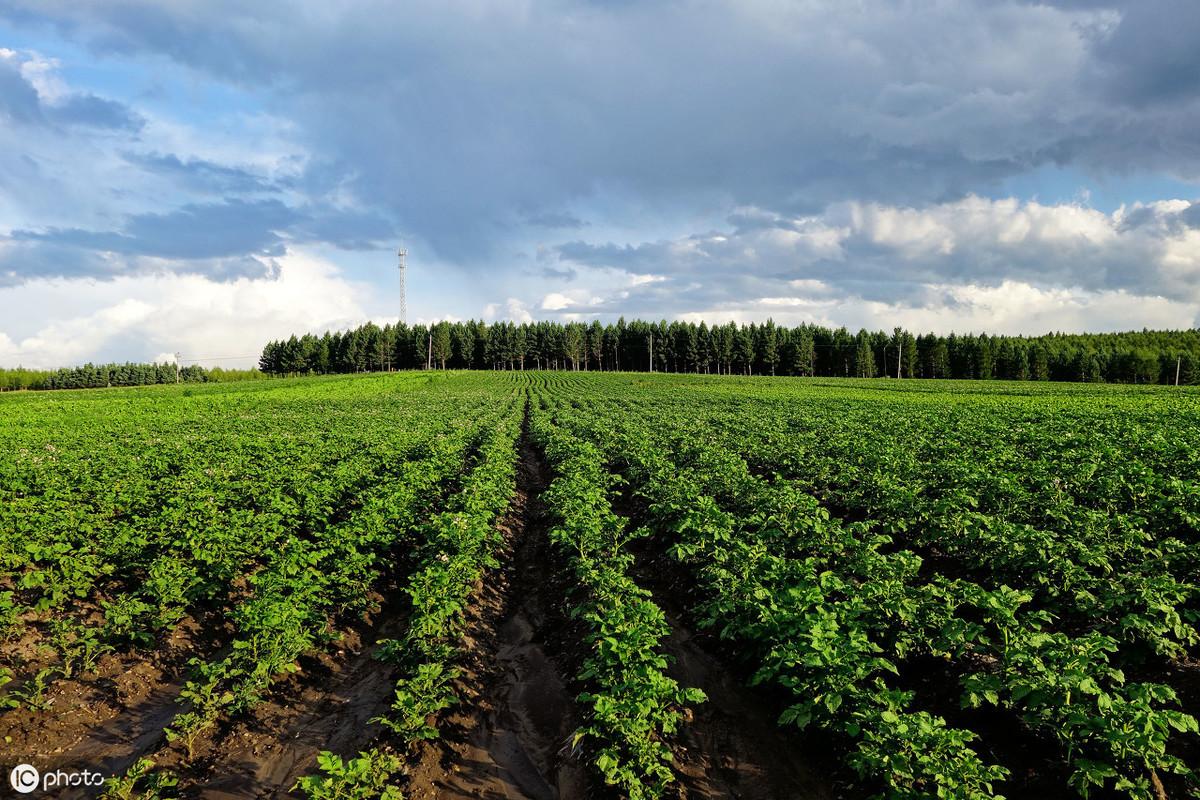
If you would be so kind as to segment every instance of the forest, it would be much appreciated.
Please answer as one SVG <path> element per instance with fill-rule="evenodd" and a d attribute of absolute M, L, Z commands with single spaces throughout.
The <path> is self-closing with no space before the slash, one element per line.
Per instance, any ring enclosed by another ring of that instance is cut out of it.
<path fill-rule="evenodd" d="M 621 319 L 610 325 L 599 323 L 444 321 L 431 325 L 365 325 L 344 331 L 307 334 L 270 342 L 263 348 L 257 369 L 241 370 L 166 363 L 93 363 L 50 370 L 0 367 L 0 391 L 98 388 L 176 383 L 224 382 L 287 375 L 343 374 L 431 368 L 446 369 L 625 371 L 822 377 L 980 379 L 1200 385 L 1200 330 L 1076 334 L 1056 333 L 1033 337 L 978 334 L 915 334 L 897 327 L 890 333 L 802 324 L 794 327 L 765 323 L 711 325 L 680 321 L 651 322 Z"/>
<path fill-rule="evenodd" d="M 0 391 L 64 389 L 79 389 L 138 386 L 161 384 L 222 382 L 266 377 L 257 370 L 242 370 L 204 367 L 197 365 L 190 365 L 179 368 L 173 363 L 125 363 L 88 364 L 53 370 L 41 370 L 21 368 L 0 369 Z"/>
<path fill-rule="evenodd" d="M 1200 384 L 1200 330 L 1085 334 L 1054 334 L 1032 337 L 979 334 L 915 334 L 898 327 L 891 332 L 861 330 L 857 333 L 815 325 L 779 326 L 769 320 L 763 323 L 711 325 L 680 321 L 645 322 L 621 319 L 612 324 L 572 322 L 440 322 L 433 325 L 366 325 L 343 332 L 296 336 L 266 344 L 258 368 L 273 375 L 347 373 L 424 368 L 455 369 L 537 369 L 809 376 L 1033 380 L 1154 384 Z"/>

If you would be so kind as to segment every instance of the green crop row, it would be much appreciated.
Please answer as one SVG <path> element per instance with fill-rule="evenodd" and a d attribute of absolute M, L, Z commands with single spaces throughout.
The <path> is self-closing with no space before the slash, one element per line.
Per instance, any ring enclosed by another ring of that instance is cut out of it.
<path fill-rule="evenodd" d="M 520 426 L 516 413 L 503 413 L 484 439 L 460 491 L 449 499 L 445 509 L 420 526 L 416 556 L 417 570 L 410 576 L 406 590 L 412 604 L 404 637 L 379 642 L 378 656 L 396 665 L 401 672 L 389 714 L 371 720 L 390 730 L 401 750 L 416 741 L 437 737 L 437 715 L 458 702 L 455 680 L 460 676 L 456 661 L 469 597 L 488 569 L 498 566 L 494 553 L 503 543 L 495 522 L 508 506 L 515 490 L 515 442 Z M 403 759 L 387 746 L 377 746 L 347 760 L 325 750 L 317 760 L 321 773 L 302 777 L 295 786 L 313 800 L 340 798 L 377 798 L 396 800 L 402 796 L 394 781 L 403 769 Z"/>
<path fill-rule="evenodd" d="M 575 746 L 586 745 L 606 784 L 620 788 L 621 796 L 639 800 L 661 797 L 675 776 L 670 766 L 673 756 L 666 739 L 678 731 L 686 706 L 706 700 L 700 689 L 682 687 L 666 674 L 667 658 L 661 654 L 662 642 L 671 632 L 664 614 L 627 573 L 634 559 L 625 547 L 632 536 L 611 509 L 607 495 L 617 480 L 604 471 L 598 449 L 561 433 L 541 410 L 530 420 L 534 440 L 543 447 L 556 476 L 543 497 L 558 521 L 549 534 L 551 540 L 568 559 L 583 593 L 572 614 L 586 623 L 588 654 L 577 678 L 590 688 L 577 699 L 587 707 L 586 721 L 574 738 Z"/>
<path fill-rule="evenodd" d="M 270 581 L 272 562 L 285 562 L 345 519 L 381 485 L 406 477 L 399 474 L 430 438 L 450 430 L 451 418 L 430 415 L 437 399 L 400 404 L 377 392 L 381 386 L 338 386 L 322 404 L 286 391 L 271 400 L 281 410 L 277 419 L 248 402 L 233 419 L 201 438 L 190 433 L 195 416 L 213 412 L 209 404 L 143 408 L 137 403 L 98 406 L 81 402 L 81 419 L 68 431 L 80 440 L 70 449 L 56 445 L 59 433 L 47 423 L 17 428 L 16 450 L 8 451 L 9 484 L 1 484 L 0 566 L 10 570 L 0 580 L 11 589 L 0 594 L 0 627 L 7 618 L 9 639 L 28 634 L 61 659 L 56 674 L 71 675 L 73 653 L 95 641 L 107 651 L 152 646 L 160 634 L 197 608 L 242 608 L 252 580 Z M 167 416 L 178 428 L 172 437 L 160 430 L 144 442 L 133 431 L 146 422 L 153 429 Z M 352 424 L 377 417 L 381 400 L 394 426 Z M 93 502 L 108 479 L 113 499 Z M 329 431 L 329 414 L 348 422 Z M 77 482 L 64 486 L 63 474 Z"/>

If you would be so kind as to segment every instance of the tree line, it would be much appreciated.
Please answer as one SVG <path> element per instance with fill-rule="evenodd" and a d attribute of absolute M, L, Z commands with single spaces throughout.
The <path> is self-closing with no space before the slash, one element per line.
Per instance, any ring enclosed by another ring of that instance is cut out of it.
<path fill-rule="evenodd" d="M 93 364 L 49 370 L 35 370 L 18 367 L 9 369 L 0 368 L 0 391 L 102 388 L 159 384 L 220 382 L 258 377 L 263 377 L 258 370 L 231 370 L 190 365 L 177 369 L 174 363 L 128 363 Z"/>
<path fill-rule="evenodd" d="M 431 325 L 365 325 L 346 331 L 306 334 L 266 344 L 258 368 L 271 375 L 326 374 L 429 368 L 446 369 L 527 369 L 682 372 L 719 374 L 956 379 L 989 379 L 1148 383 L 1200 384 L 1200 334 L 1198 330 L 1019 336 L 913 334 L 897 326 L 892 332 L 838 329 L 815 325 L 780 326 L 769 320 L 759 324 L 625 321 L 612 322 L 441 322 Z"/>

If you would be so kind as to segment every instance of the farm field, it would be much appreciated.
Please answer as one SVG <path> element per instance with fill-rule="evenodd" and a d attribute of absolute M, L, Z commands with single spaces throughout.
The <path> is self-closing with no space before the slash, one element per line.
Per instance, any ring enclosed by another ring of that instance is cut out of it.
<path fill-rule="evenodd" d="M 443 372 L 437 371 L 0 396 L 0 765 L 103 771 L 107 786 L 54 796 L 396 798 L 1200 798 L 1200 389 L 1039 383 L 809 379 L 570 372 Z"/>

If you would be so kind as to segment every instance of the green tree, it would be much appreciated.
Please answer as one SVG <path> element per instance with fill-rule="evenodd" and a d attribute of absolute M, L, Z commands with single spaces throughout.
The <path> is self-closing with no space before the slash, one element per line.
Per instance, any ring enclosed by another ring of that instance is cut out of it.
<path fill-rule="evenodd" d="M 451 358 L 452 353 L 451 330 L 449 323 L 444 321 L 436 324 L 432 330 L 432 358 L 435 364 L 440 364 L 441 369 L 446 369 L 446 361 Z"/>
<path fill-rule="evenodd" d="M 772 319 L 768 318 L 760 329 L 761 347 L 761 356 L 764 369 L 768 370 L 773 377 L 780 362 L 778 330 Z"/>
<path fill-rule="evenodd" d="M 875 357 L 871 347 L 869 335 L 865 329 L 860 331 L 857 337 L 857 342 L 855 354 L 855 373 L 857 377 L 866 378 L 872 378 L 876 376 L 876 366 Z"/>

